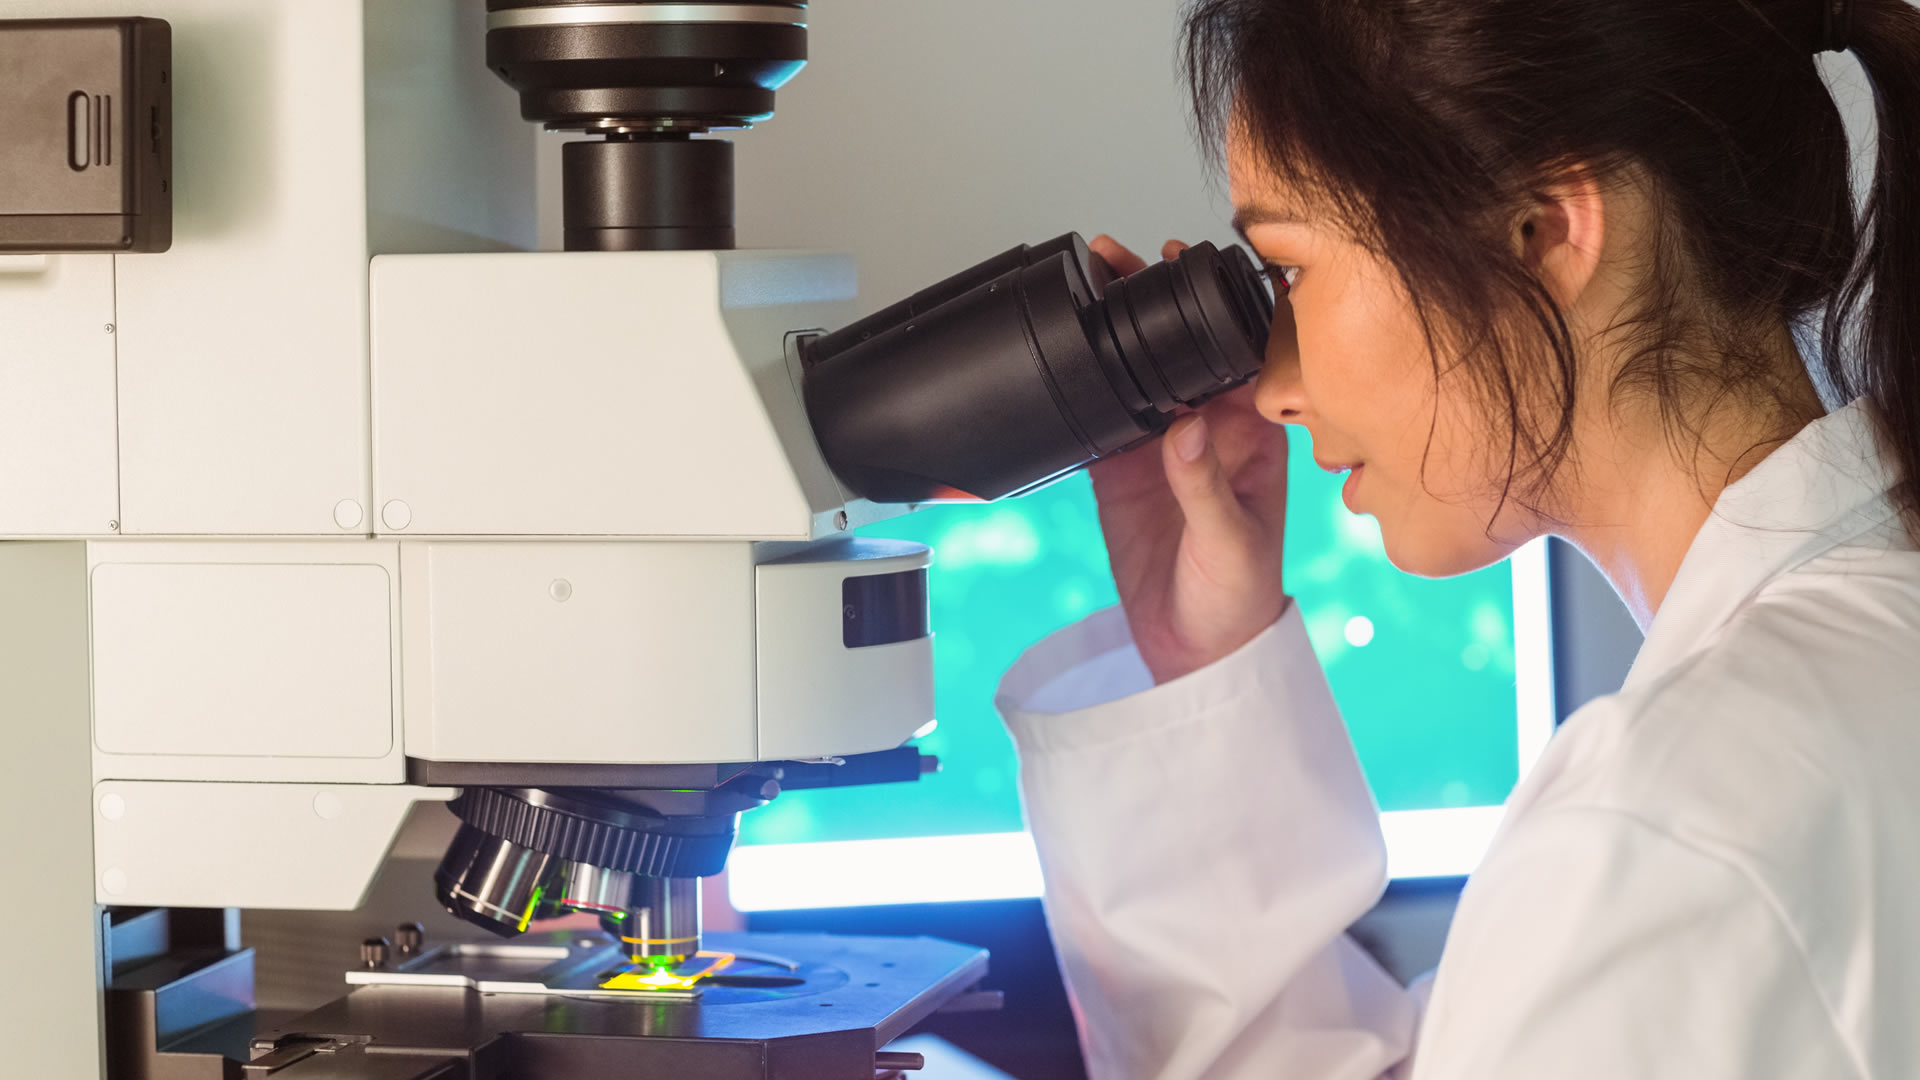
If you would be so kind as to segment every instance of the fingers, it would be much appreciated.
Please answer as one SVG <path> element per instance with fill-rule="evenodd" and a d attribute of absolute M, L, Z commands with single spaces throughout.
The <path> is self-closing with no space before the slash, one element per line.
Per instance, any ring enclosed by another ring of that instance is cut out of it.
<path fill-rule="evenodd" d="M 1210 430 L 1210 440 L 1227 473 L 1237 478 L 1248 469 L 1265 469 L 1276 457 L 1284 464 L 1286 441 L 1285 428 L 1270 421 L 1255 410 L 1253 403 L 1252 386 L 1246 386 L 1207 402 L 1196 411 L 1206 419 Z"/>
<path fill-rule="evenodd" d="M 1275 535 L 1279 535 L 1287 508 L 1289 428 L 1272 423 L 1251 408 L 1246 401 L 1225 398 L 1210 402 L 1201 412 L 1211 426 L 1215 451 L 1238 494 L 1243 512 Z"/>
<path fill-rule="evenodd" d="M 1159 454 L 1152 452 L 1127 452 L 1110 455 L 1095 462 L 1088 470 L 1097 495 L 1103 500 L 1120 500 L 1132 503 L 1147 501 L 1164 504 L 1163 511 L 1170 512 L 1174 509 L 1165 479 L 1165 471 Z"/>
<path fill-rule="evenodd" d="M 1250 385 L 1214 399 L 1197 410 L 1207 425 L 1206 442 L 1211 453 L 1237 497 L 1239 510 L 1251 529 L 1278 537 L 1283 531 L 1287 506 L 1289 433 L 1287 427 L 1270 422 L 1254 409 Z"/>
<path fill-rule="evenodd" d="M 1129 276 L 1147 267 L 1145 260 L 1107 234 L 1101 234 L 1089 242 L 1089 248 L 1120 276 Z M 1170 261 L 1179 257 L 1190 245 L 1177 240 L 1168 240 L 1161 249 L 1161 259 Z"/>
<path fill-rule="evenodd" d="M 1176 423 L 1163 441 L 1163 460 L 1167 481 L 1191 531 L 1206 539 L 1234 544 L 1247 543 L 1254 527 L 1214 446 L 1213 435 L 1205 417 L 1196 413 Z"/>
<path fill-rule="evenodd" d="M 1106 234 L 1101 234 L 1088 243 L 1091 250 L 1099 256 L 1119 275 L 1124 277 L 1138 272 L 1147 266 L 1145 260 Z"/>

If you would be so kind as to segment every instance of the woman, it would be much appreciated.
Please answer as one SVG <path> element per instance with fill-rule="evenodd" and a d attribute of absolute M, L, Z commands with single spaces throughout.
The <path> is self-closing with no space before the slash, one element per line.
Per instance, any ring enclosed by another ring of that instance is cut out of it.
<path fill-rule="evenodd" d="M 1053 636 L 1008 673 L 999 702 L 1022 753 L 1024 795 L 1047 875 L 1049 914 L 1080 1013 L 1092 1073 L 1101 1077 L 1500 1078 L 1920 1077 L 1920 121 L 1920 12 L 1897 0 L 1198 0 L 1190 10 L 1185 54 L 1207 145 L 1223 149 L 1239 226 L 1288 285 L 1258 385 L 1178 423 L 1159 450 L 1103 462 L 1094 477 L 1123 607 Z M 1511 799 L 1502 829 L 1464 896 L 1436 977 L 1404 991 L 1342 934 L 1380 895 L 1385 864 L 1373 806 L 1281 575 L 1286 423 L 1305 426 L 1322 467 L 1348 471 L 1347 506 L 1378 518 L 1389 557 L 1406 572 L 1444 576 L 1483 567 L 1543 533 L 1571 540 L 1606 573 L 1648 634 L 1624 689 L 1576 713 Z M 1821 49 L 1853 50 L 1876 88 L 1879 158 L 1864 218 L 1855 219 L 1843 122 L 1814 62 Z M 1128 270 L 1141 262 L 1105 239 L 1102 254 Z"/>

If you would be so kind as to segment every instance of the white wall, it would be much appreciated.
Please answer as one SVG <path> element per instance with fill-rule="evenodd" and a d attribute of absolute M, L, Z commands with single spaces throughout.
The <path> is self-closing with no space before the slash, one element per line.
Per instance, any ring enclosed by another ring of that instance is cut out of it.
<path fill-rule="evenodd" d="M 802 247 L 852 252 L 860 263 L 864 303 L 875 308 L 1008 247 L 1072 231 L 1109 232 L 1138 247 L 1156 249 L 1165 238 L 1229 240 L 1230 206 L 1210 189 L 1189 133 L 1174 60 L 1179 0 L 974 0 L 962 4 L 909 0 L 819 0 L 811 6 L 810 65 L 780 94 L 776 118 L 756 130 L 738 134 L 738 233 L 742 247 Z"/>
<path fill-rule="evenodd" d="M 1167 239 L 1232 241 L 1224 184 L 1211 184 L 1188 132 L 1186 105 L 1174 65 L 1180 0 L 975 0 L 962 4 L 909 0 L 815 0 L 810 9 L 810 64 L 779 96 L 777 115 L 755 130 L 729 134 L 738 146 L 738 238 L 742 248 L 797 247 L 853 253 L 860 266 L 863 304 L 871 311 L 1016 244 L 1039 242 L 1069 231 L 1108 232 L 1149 254 Z M 557 137 L 546 145 L 543 236 L 547 246 L 558 246 Z"/>

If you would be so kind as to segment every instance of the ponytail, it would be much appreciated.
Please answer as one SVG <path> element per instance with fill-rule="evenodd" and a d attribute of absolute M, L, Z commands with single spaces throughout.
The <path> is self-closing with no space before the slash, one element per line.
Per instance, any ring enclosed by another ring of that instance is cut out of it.
<path fill-rule="evenodd" d="M 1901 473 L 1894 496 L 1915 540 L 1920 542 L 1920 11 L 1904 0 L 1855 0 L 1849 43 L 1872 85 L 1878 131 L 1877 164 L 1859 231 L 1859 253 L 1835 300 L 1828 306 L 1821 335 L 1825 375 L 1846 397 L 1867 396 L 1875 410 L 1885 450 Z"/>

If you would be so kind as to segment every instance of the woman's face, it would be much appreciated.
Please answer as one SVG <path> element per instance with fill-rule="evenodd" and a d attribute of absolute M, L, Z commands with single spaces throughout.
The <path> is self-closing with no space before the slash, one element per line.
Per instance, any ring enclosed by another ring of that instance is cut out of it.
<path fill-rule="evenodd" d="M 1311 435 L 1313 455 L 1320 467 L 1348 473 L 1343 495 L 1349 510 L 1377 518 L 1389 559 L 1404 571 L 1434 577 L 1465 573 L 1498 561 L 1534 534 L 1513 502 L 1500 509 L 1508 469 L 1500 431 L 1486 421 L 1467 375 L 1440 357 L 1438 382 L 1416 311 L 1392 267 L 1324 219 L 1317 220 L 1237 140 L 1229 146 L 1228 165 L 1237 223 L 1260 260 L 1283 271 L 1291 286 L 1288 302 L 1281 302 L 1255 399 L 1261 414 L 1273 422 L 1303 425 Z"/>

